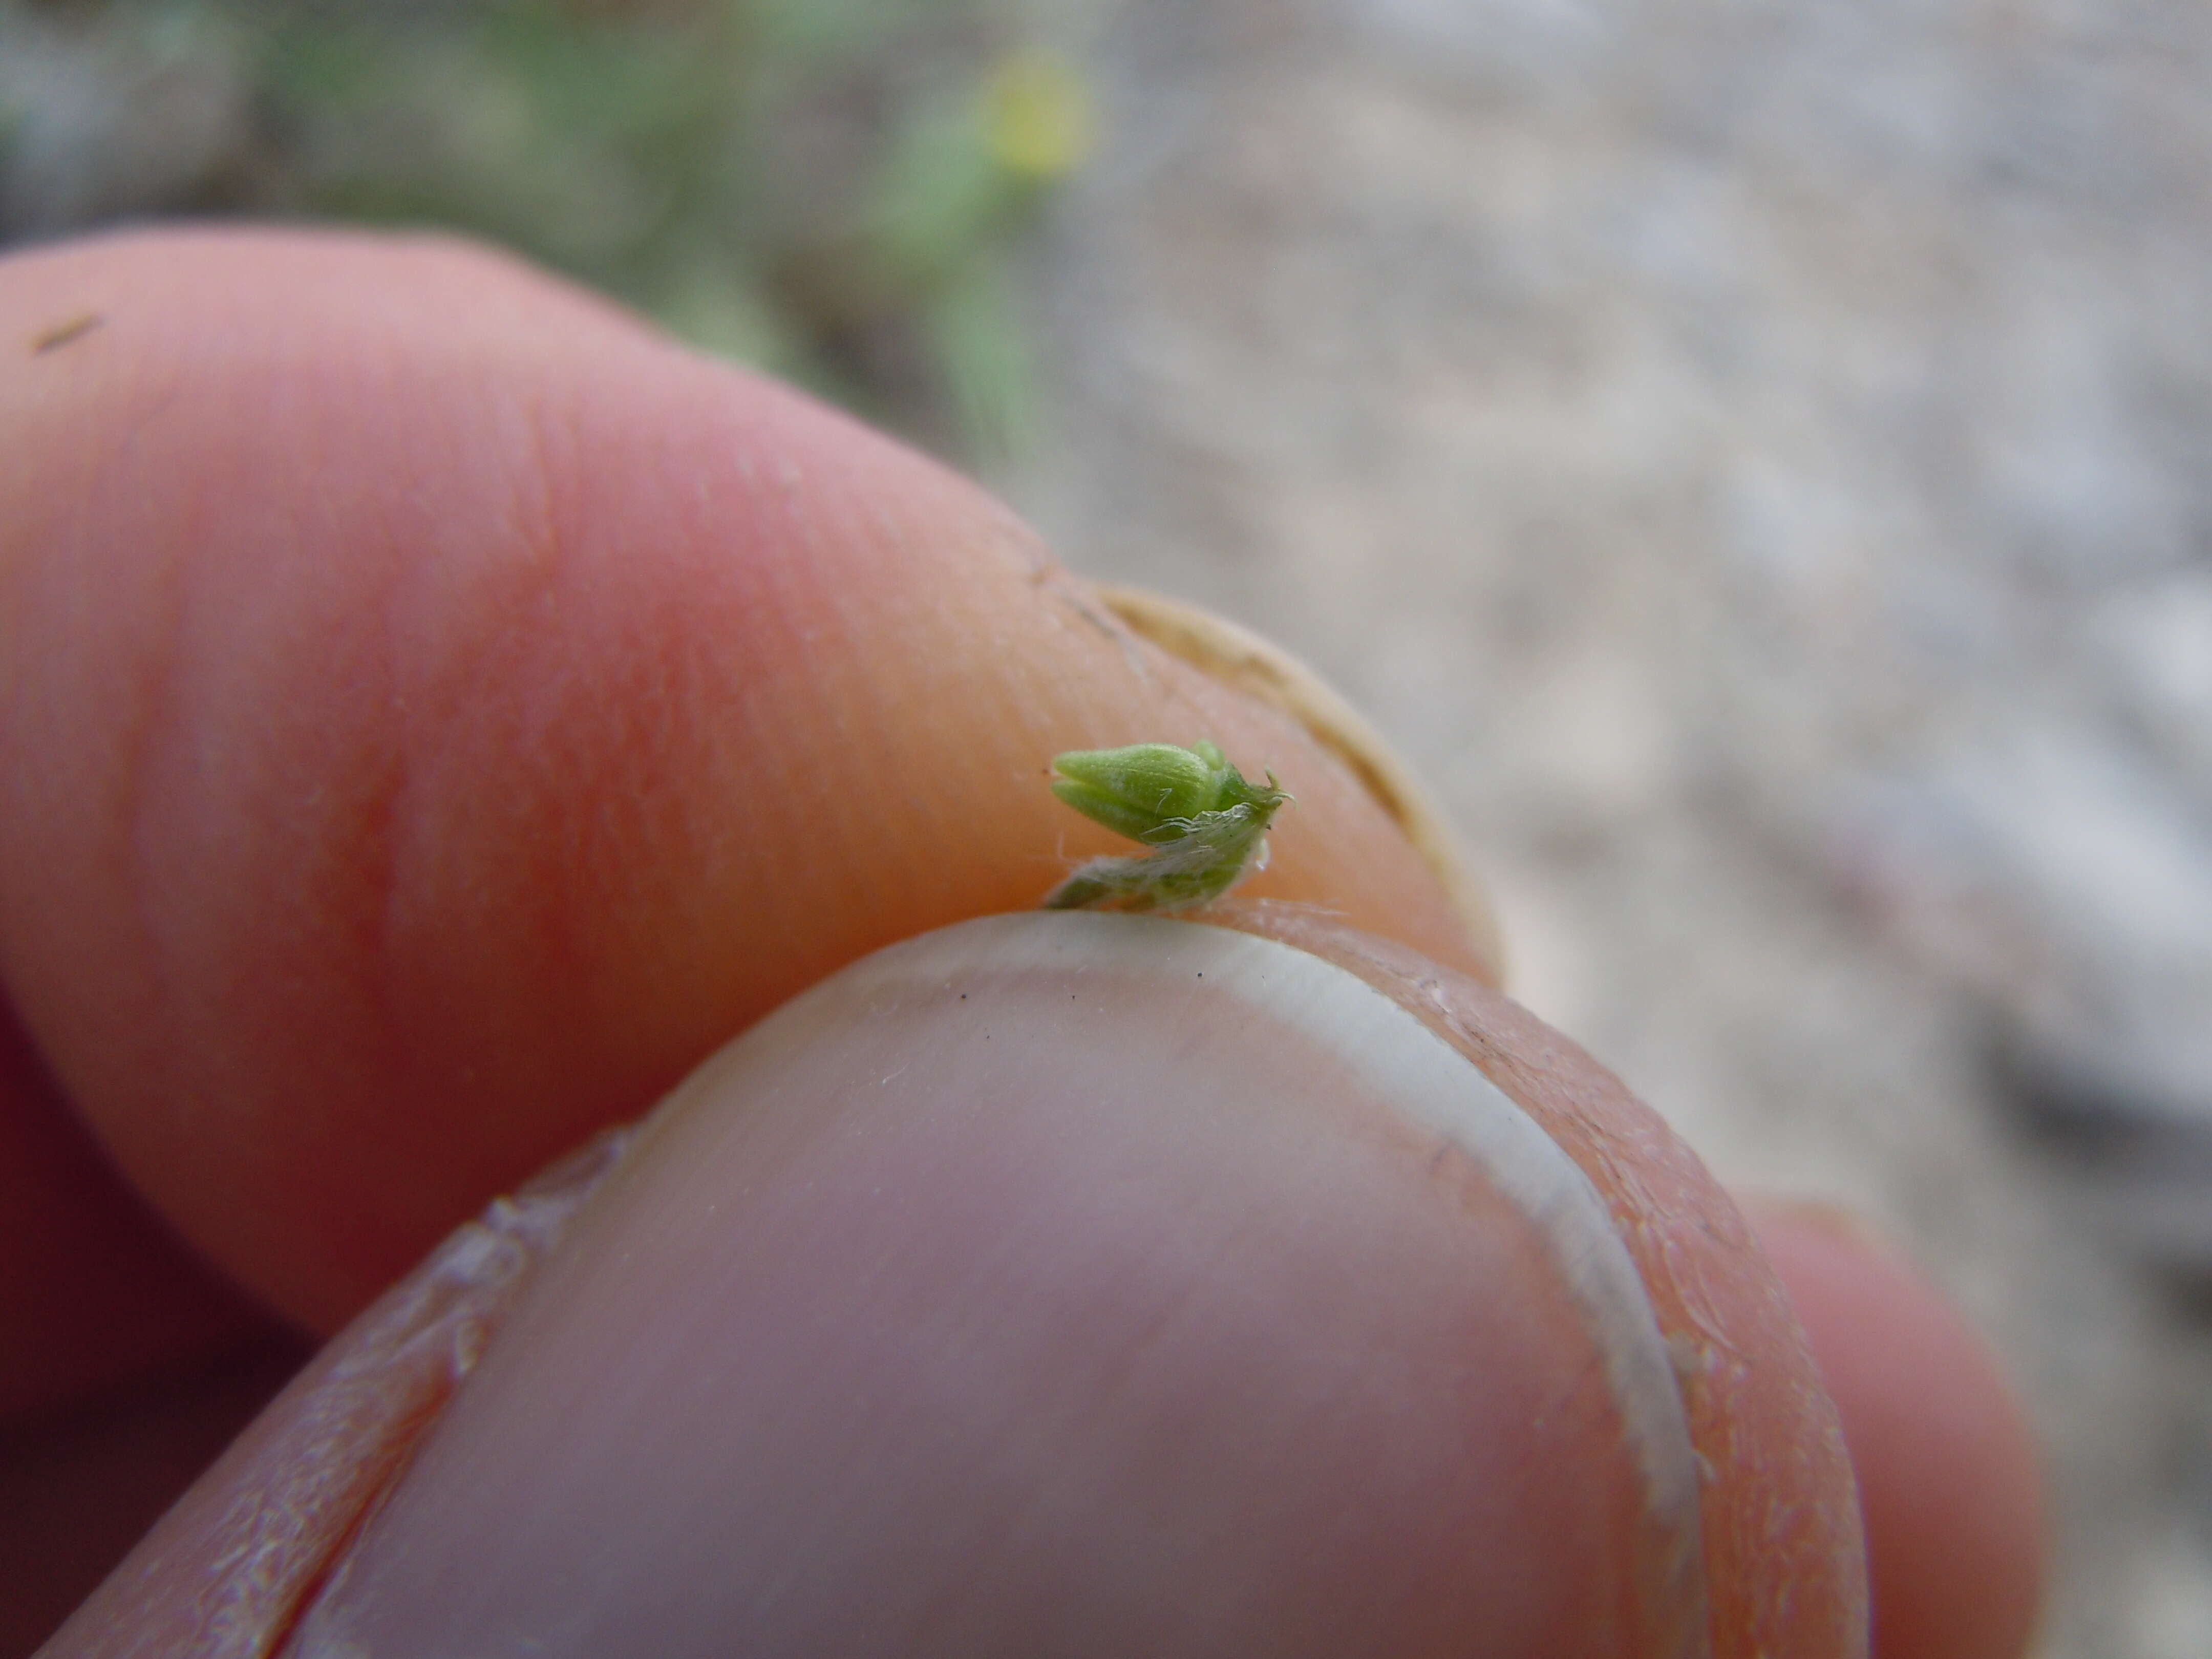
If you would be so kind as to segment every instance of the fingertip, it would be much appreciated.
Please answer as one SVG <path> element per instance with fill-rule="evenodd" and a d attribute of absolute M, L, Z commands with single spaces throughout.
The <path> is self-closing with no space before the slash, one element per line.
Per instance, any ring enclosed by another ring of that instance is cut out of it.
<path fill-rule="evenodd" d="M 2016 1659 L 2027 1650 L 2040 1607 L 2048 1546 L 2039 1460 L 2026 1417 L 1987 1344 L 1928 1281 L 1852 1217 L 1831 1208 L 1768 1200 L 1747 1205 L 1767 1255 L 1787 1287 L 1842 1420 L 1866 1525 L 1875 1659 Z"/>
<path fill-rule="evenodd" d="M 836 967 L 891 940 L 970 915 L 1036 905 L 1073 856 L 1115 850 L 1042 788 L 1038 769 L 1058 750 L 1146 739 L 1216 738 L 1246 765 L 1279 769 L 1300 796 L 1255 890 L 1324 903 L 1447 959 L 1468 949 L 1440 885 L 1390 816 L 1302 725 L 1137 640 L 973 485 L 804 398 L 677 349 L 611 307 L 500 258 L 439 241 L 270 232 L 138 234 L 0 261 L 0 341 L 60 340 L 0 387 L 0 963 L 40 1052 L 131 1178 L 218 1265 L 283 1311 L 327 1330 L 489 1195 L 611 1121 L 637 1112 L 724 1038 Z M 82 313 L 101 325 L 62 340 L 56 321 Z"/>

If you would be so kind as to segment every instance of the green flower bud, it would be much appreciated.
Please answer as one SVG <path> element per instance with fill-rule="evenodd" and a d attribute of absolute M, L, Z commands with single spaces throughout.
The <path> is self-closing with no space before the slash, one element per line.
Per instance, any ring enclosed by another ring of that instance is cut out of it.
<path fill-rule="evenodd" d="M 1184 832 L 1198 814 L 1217 809 L 1224 771 L 1195 750 L 1164 744 L 1141 744 L 1116 749 L 1069 751 L 1054 757 L 1053 793 L 1067 805 L 1129 839 L 1153 843 Z"/>
<path fill-rule="evenodd" d="M 1155 849 L 1142 856 L 1093 860 L 1072 874 L 1045 900 L 1046 908 L 1172 911 L 1201 904 L 1218 896 L 1266 860 L 1265 832 L 1276 810 L 1290 799 L 1270 774 L 1265 788 L 1248 782 L 1213 744 L 1202 740 L 1189 749 L 1152 743 L 1111 750 L 1070 751 L 1054 758 L 1053 791 L 1060 800 L 1102 824 Z"/>

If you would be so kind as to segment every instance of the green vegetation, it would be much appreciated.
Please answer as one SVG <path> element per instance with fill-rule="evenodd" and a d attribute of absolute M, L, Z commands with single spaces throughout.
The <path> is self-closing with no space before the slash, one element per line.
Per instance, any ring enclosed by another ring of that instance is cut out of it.
<path fill-rule="evenodd" d="M 963 460 L 990 461 L 1018 447 L 1027 424 L 1027 354 L 1011 295 L 1011 264 L 1045 193 L 1081 160 L 1090 137 L 1084 89 L 1060 62 L 1035 49 L 1021 14 L 992 0 L 339 0 L 283 4 L 217 0 L 58 4 L 1 0 L 0 235 L 43 235 L 119 217 L 216 212 L 451 228 L 495 240 L 633 304 L 696 343 L 796 380 Z"/>
<path fill-rule="evenodd" d="M 1052 793 L 1080 813 L 1151 850 L 1139 856 L 1095 858 L 1078 868 L 1045 898 L 1044 908 L 1093 908 L 1171 913 L 1209 902 L 1267 864 L 1267 831 L 1275 812 L 1292 799 L 1269 772 L 1265 787 L 1249 782 L 1215 744 L 1203 739 L 1188 748 L 1152 742 L 1109 750 L 1066 751 L 1054 757 Z"/>

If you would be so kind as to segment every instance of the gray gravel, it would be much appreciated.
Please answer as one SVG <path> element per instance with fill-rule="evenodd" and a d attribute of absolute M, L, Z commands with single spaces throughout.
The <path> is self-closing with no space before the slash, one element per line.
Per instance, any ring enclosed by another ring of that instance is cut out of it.
<path fill-rule="evenodd" d="M 2180 5 L 1574 3 L 1574 0 L 1102 0 L 1066 24 L 1106 112 L 1100 156 L 1067 200 L 1037 274 L 1056 425 L 1006 488 L 1081 570 L 1189 597 L 1274 635 L 1339 683 L 1435 781 L 1500 896 L 1520 996 L 1620 1070 L 1733 1182 L 1848 1201 L 1897 1236 L 1993 1335 L 2032 1403 L 2056 1488 L 2060 1562 L 2045 1654 L 2192 1659 L 2212 1654 L 2212 1329 L 2186 1288 L 2212 1283 L 2212 11 Z"/>

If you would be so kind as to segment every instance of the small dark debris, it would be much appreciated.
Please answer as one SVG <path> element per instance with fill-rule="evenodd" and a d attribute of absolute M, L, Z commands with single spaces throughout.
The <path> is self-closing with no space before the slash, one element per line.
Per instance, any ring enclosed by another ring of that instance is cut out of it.
<path fill-rule="evenodd" d="M 31 344 L 32 355 L 45 355 L 61 349 L 88 335 L 104 325 L 106 319 L 102 313 L 86 312 L 52 325 L 33 337 Z"/>

